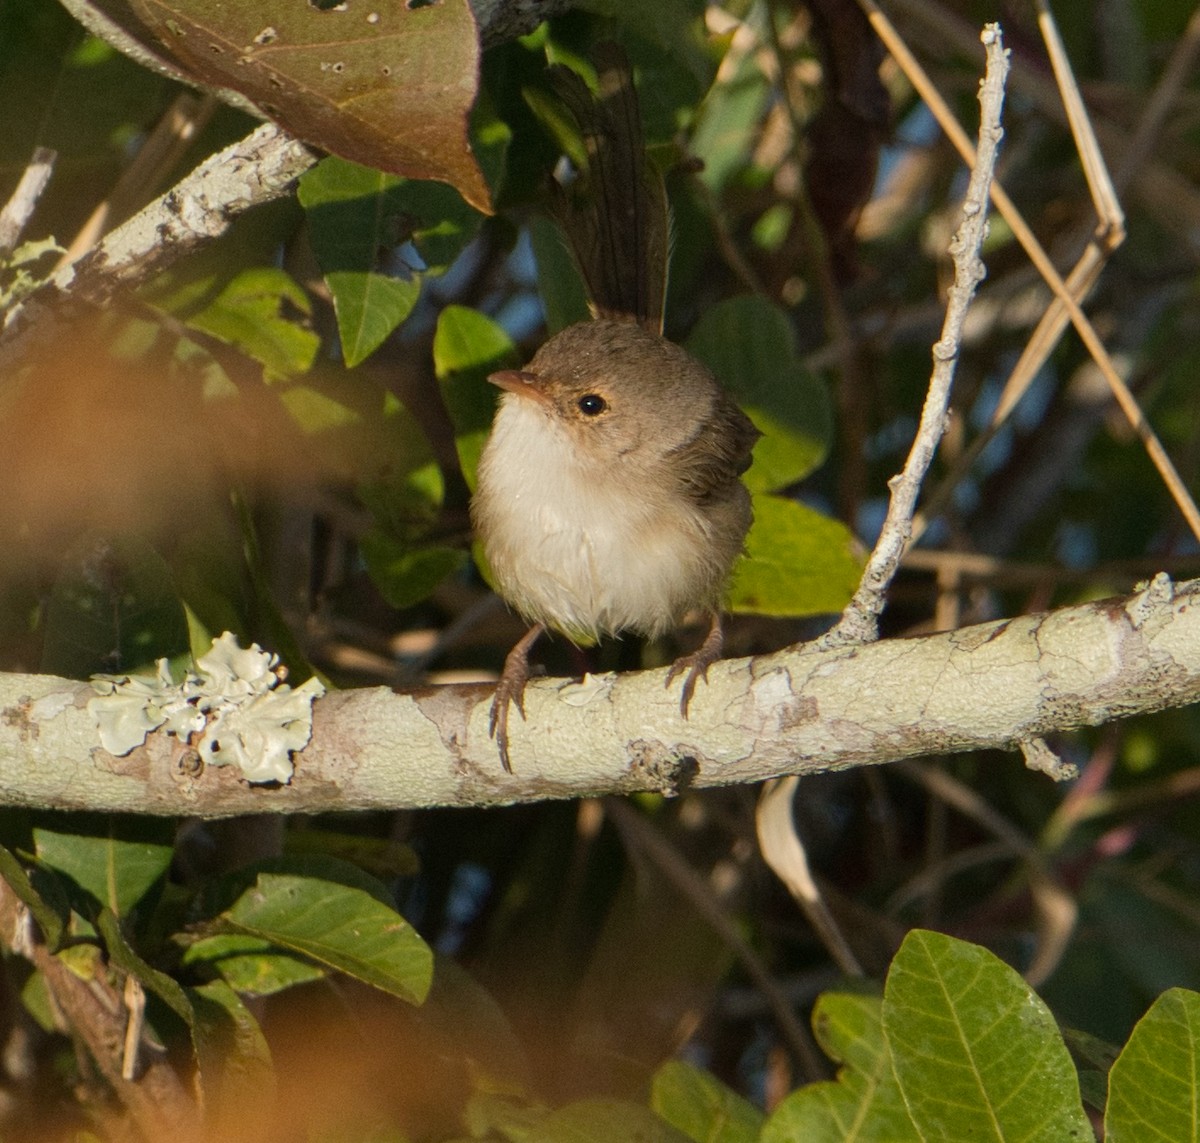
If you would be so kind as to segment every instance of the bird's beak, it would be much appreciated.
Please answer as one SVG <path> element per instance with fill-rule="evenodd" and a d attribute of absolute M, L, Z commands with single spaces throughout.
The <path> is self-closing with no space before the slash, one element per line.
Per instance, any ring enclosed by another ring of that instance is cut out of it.
<path fill-rule="evenodd" d="M 538 375 L 531 372 L 520 370 L 502 370 L 488 375 L 488 381 L 507 391 L 520 397 L 532 399 L 542 404 L 548 404 L 549 400 L 544 390 L 538 384 Z"/>

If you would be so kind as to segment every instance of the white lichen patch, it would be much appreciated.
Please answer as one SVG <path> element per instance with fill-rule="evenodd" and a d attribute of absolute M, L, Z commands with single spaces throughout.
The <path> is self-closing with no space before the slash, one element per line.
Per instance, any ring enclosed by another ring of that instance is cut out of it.
<path fill-rule="evenodd" d="M 96 695 L 87 702 L 105 751 L 122 757 L 143 743 L 149 733 L 162 728 L 194 747 L 207 765 L 236 765 L 249 783 L 288 782 L 294 771 L 291 753 L 304 747 L 311 737 L 312 701 L 324 693 L 324 686 L 314 677 L 295 689 L 282 682 L 285 673 L 276 657 L 253 644 L 248 650 L 240 647 L 235 636 L 228 632 L 213 640 L 212 647 L 177 684 L 171 677 L 167 660 L 159 660 L 155 677 L 96 675 L 91 680 Z"/>

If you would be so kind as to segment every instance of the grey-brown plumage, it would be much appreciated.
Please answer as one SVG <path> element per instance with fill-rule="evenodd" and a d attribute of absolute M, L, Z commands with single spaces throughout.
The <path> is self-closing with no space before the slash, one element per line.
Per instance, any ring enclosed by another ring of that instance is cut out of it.
<path fill-rule="evenodd" d="M 726 581 L 751 523 L 750 497 L 739 478 L 748 466 L 758 431 L 702 365 L 676 345 L 631 323 L 604 320 L 577 324 L 549 339 L 524 370 L 497 372 L 490 379 L 505 390 L 481 462 L 472 515 L 500 594 L 534 626 L 509 655 L 493 706 L 492 725 L 505 767 L 509 769 L 506 728 L 509 703 L 521 708 L 530 647 L 542 629 L 549 628 L 581 643 L 628 631 L 655 637 L 672 627 L 688 609 L 702 608 L 714 615 L 713 626 L 700 651 L 677 662 L 670 677 L 687 670 L 681 704 L 685 715 L 695 684 L 720 651 L 719 606 Z"/>

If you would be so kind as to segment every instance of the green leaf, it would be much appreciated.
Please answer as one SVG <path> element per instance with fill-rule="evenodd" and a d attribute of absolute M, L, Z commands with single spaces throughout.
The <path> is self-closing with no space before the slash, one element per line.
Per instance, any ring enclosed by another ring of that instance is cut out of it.
<path fill-rule="evenodd" d="M 464 566 L 468 558 L 465 550 L 445 547 L 418 547 L 396 540 L 377 529 L 372 529 L 359 540 L 359 547 L 371 579 L 389 605 L 395 608 L 405 608 L 428 597 L 441 581 Z"/>
<path fill-rule="evenodd" d="M 758 296 L 743 296 L 722 301 L 705 312 L 687 340 L 687 349 L 706 365 L 739 402 L 763 434 L 754 449 L 754 462 L 744 479 L 753 493 L 775 491 L 801 480 L 824 461 L 832 435 L 832 411 L 825 385 L 805 369 L 798 358 L 792 324 L 782 310 Z"/>
<path fill-rule="evenodd" d="M 447 306 L 439 317 L 433 348 L 435 370 L 442 387 L 443 398 L 453 423 L 460 463 L 469 487 L 474 490 L 478 460 L 491 425 L 496 397 L 494 389 L 485 379 L 491 372 L 517 364 L 517 355 L 510 338 L 499 325 L 477 311 L 461 306 Z"/>
<path fill-rule="evenodd" d="M 105 907 L 100 910 L 95 919 L 96 930 L 103 940 L 111 963 L 138 979 L 144 987 L 159 997 L 192 1029 L 194 1023 L 194 1013 L 191 1001 L 183 987 L 169 975 L 153 967 L 140 956 L 129 943 L 121 929 L 119 920 L 111 909 Z"/>
<path fill-rule="evenodd" d="M 200 939 L 187 948 L 182 959 L 185 965 L 209 964 L 235 992 L 259 997 L 271 995 L 298 984 L 308 983 L 323 978 L 327 971 L 309 961 L 280 951 L 266 939 L 238 934 L 225 934 Z"/>
<path fill-rule="evenodd" d="M 735 564 L 727 597 L 730 612 L 800 616 L 838 612 L 846 605 L 857 585 L 862 565 L 855 539 L 845 526 L 794 500 L 761 493 L 753 498 L 754 521 L 746 541 L 745 556 Z"/>
<path fill-rule="evenodd" d="M 343 861 L 375 878 L 391 882 L 400 877 L 414 877 L 420 872 L 421 863 L 413 847 L 393 837 L 376 837 L 324 828 L 289 825 L 284 842 L 288 859 L 309 855 L 314 855 Z"/>
<path fill-rule="evenodd" d="M 349 861 L 319 851 L 266 858 L 245 865 L 207 883 L 198 898 L 192 914 L 198 917 L 214 917 L 228 909 L 254 885 L 260 873 L 281 874 L 337 884 L 362 891 L 390 909 L 394 904 L 394 898 L 384 883 Z"/>
<path fill-rule="evenodd" d="M 299 197 L 308 214 L 312 247 L 333 296 L 343 353 L 347 366 L 359 365 L 408 316 L 420 295 L 422 275 L 443 273 L 476 233 L 481 217 L 446 185 L 403 179 L 332 157 L 306 173 L 299 182 Z M 410 253 L 396 251 L 411 242 Z M 389 267 L 380 265 L 387 254 Z"/>
<path fill-rule="evenodd" d="M 1105 1123 L 1105 1143 L 1177 1143 L 1200 1140 L 1200 993 L 1174 987 L 1161 994 L 1138 1023 L 1110 1071 Z"/>
<path fill-rule="evenodd" d="M 114 673 L 150 667 L 158 658 L 185 655 L 189 648 L 187 619 L 169 568 L 152 547 L 135 536 L 110 537 L 89 534 L 65 553 L 46 611 L 42 670 L 67 677 L 86 678 L 94 673 Z"/>
<path fill-rule="evenodd" d="M 193 1040 L 205 1085 L 206 1114 L 210 1120 L 226 1126 L 225 1130 L 211 1130 L 211 1138 L 257 1138 L 262 1136 L 249 1125 L 262 1116 L 264 1125 L 274 1110 L 275 1075 L 269 1046 L 258 1022 L 233 989 L 223 981 L 212 981 L 186 991 L 194 1012 Z"/>
<path fill-rule="evenodd" d="M 281 268 L 258 267 L 244 270 L 226 284 L 216 298 L 188 320 L 188 324 L 240 349 L 263 365 L 268 380 L 305 373 L 311 368 L 320 346 L 320 338 L 313 330 L 288 316 L 289 308 L 307 316 L 312 309 L 305 291 Z"/>
<path fill-rule="evenodd" d="M 547 1114 L 545 1108 L 505 1094 L 477 1090 L 471 1096 L 463 1112 L 463 1122 L 472 1139 L 490 1139 L 497 1138 L 526 1141 L 530 1132 Z"/>
<path fill-rule="evenodd" d="M 524 1143 L 612 1143 L 619 1140 L 640 1143 L 686 1143 L 687 1137 L 643 1106 L 612 1099 L 588 1099 L 567 1105 L 547 1115 L 534 1125 L 524 1139 Z"/>
<path fill-rule="evenodd" d="M 1020 976 L 987 950 L 940 934 L 915 929 L 907 935 L 891 966 L 885 988 L 882 1018 L 897 1081 L 917 1131 L 926 1139 L 1019 1141 L 1023 1143 L 1084 1143 L 1095 1138 L 1082 1107 L 1076 1071 L 1051 1012 Z"/>
<path fill-rule="evenodd" d="M 227 930 L 258 936 L 278 946 L 297 952 L 411 1003 L 420 1003 L 428 992 L 432 974 L 432 952 L 401 916 L 362 890 L 306 877 L 261 873 L 254 887 L 246 891 L 220 918 Z"/>
<path fill-rule="evenodd" d="M 87 894 L 97 906 L 108 907 L 119 917 L 127 914 L 165 874 L 172 860 L 173 846 L 138 840 L 122 840 L 114 837 L 91 836 L 34 828 L 33 835 L 37 856 L 42 863 L 64 875 Z"/>
<path fill-rule="evenodd" d="M 652 1110 L 697 1143 L 752 1143 L 758 1139 L 764 1116 L 747 1101 L 724 1085 L 708 1072 L 681 1061 L 672 1060 L 661 1066 L 653 1078 L 650 1103 Z"/>
<path fill-rule="evenodd" d="M 23 866 L 7 848 L 0 846 L 0 875 L 14 894 L 29 910 L 41 931 L 44 942 L 53 951 L 57 948 L 69 916 L 69 910 L 65 908 L 56 908 L 44 899 L 34 886 Z"/>
<path fill-rule="evenodd" d="M 578 322 L 590 319 L 586 289 L 561 232 L 553 222 L 539 215 L 531 218 L 528 223 L 529 236 L 537 267 L 537 280 L 548 332 L 552 334 Z"/>
<path fill-rule="evenodd" d="M 817 1041 L 828 1056 L 840 1065 L 837 1080 L 809 1084 L 794 1091 L 775 1108 L 761 1135 L 762 1143 L 790 1143 L 797 1139 L 809 1143 L 866 1143 L 880 1139 L 892 1143 L 921 1143 L 922 1137 L 913 1126 L 894 1076 L 882 1028 L 882 997 L 853 993 L 825 993 L 818 999 L 812 1018 Z"/>

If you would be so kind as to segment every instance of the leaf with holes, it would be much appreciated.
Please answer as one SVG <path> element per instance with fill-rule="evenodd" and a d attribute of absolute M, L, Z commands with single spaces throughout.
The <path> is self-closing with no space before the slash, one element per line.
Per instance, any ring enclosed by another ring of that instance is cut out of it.
<path fill-rule="evenodd" d="M 209 0 L 129 0 L 130 9 L 162 46 L 162 53 L 196 83 L 238 92 L 296 136 L 340 156 L 390 173 L 449 182 L 477 208 L 490 213 L 490 191 L 470 148 L 468 118 L 477 93 L 479 45 L 476 25 L 467 0 L 435 0 L 431 3 L 301 2 L 294 0 L 228 0 L 217 6 Z M 120 5 L 108 4 L 121 23 Z"/>

